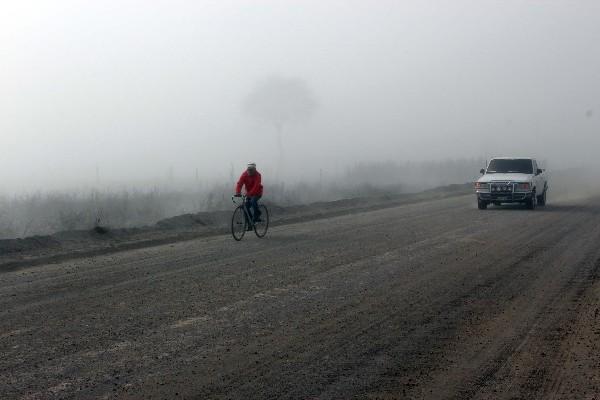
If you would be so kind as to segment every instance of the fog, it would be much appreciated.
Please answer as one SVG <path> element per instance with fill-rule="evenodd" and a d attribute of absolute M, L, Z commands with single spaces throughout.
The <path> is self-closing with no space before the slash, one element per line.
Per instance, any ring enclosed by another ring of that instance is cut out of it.
<path fill-rule="evenodd" d="M 254 160 L 268 181 L 316 180 L 324 175 L 335 176 L 362 163 L 488 158 L 494 155 L 531 155 L 545 161 L 550 168 L 579 167 L 597 163 L 600 123 L 600 4 L 596 1 L 376 1 L 115 1 L 89 2 L 59 0 L 4 2 L 0 19 L 0 191 L 6 193 L 87 187 L 99 184 L 151 185 L 166 179 L 196 179 L 212 183 L 226 182 Z M 260 87 L 267 82 L 294 82 L 303 89 L 311 105 L 309 111 L 281 119 L 260 118 L 247 107 Z"/>

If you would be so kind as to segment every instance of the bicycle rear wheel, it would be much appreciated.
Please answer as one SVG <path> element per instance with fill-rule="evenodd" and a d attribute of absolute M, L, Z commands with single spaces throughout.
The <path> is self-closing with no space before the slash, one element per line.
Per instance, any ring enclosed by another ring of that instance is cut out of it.
<path fill-rule="evenodd" d="M 242 206 L 240 204 L 234 211 L 232 216 L 231 225 L 231 232 L 233 237 L 236 241 L 240 241 L 244 236 L 247 229 L 247 222 L 245 214 Z"/>
<path fill-rule="evenodd" d="M 259 205 L 260 215 L 260 221 L 254 223 L 254 229 L 255 233 L 259 238 L 263 238 L 266 234 L 269 226 L 269 213 L 267 208 L 263 205 Z"/>

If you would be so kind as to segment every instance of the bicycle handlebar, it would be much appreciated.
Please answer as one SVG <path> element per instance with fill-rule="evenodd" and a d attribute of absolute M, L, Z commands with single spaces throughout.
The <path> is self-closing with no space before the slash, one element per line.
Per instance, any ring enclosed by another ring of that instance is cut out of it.
<path fill-rule="evenodd" d="M 234 195 L 232 197 L 232 201 L 234 204 L 238 204 L 236 203 L 236 199 L 238 199 L 238 198 L 242 200 L 242 201 L 246 201 L 245 200 L 247 196 L 246 195 L 242 195 L 238 196 Z"/>

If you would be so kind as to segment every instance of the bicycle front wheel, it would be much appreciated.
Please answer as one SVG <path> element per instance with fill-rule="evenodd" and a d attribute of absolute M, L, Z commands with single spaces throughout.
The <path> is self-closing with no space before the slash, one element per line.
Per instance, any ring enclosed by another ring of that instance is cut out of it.
<path fill-rule="evenodd" d="M 231 232 L 233 237 L 236 241 L 240 241 L 244 236 L 247 229 L 247 220 L 244 213 L 243 206 L 238 206 L 234 211 L 232 216 L 231 225 Z"/>
<path fill-rule="evenodd" d="M 260 221 L 255 222 L 254 227 L 255 234 L 260 238 L 262 238 L 266 235 L 269 225 L 269 213 L 267 208 L 263 205 L 259 205 L 260 215 Z"/>

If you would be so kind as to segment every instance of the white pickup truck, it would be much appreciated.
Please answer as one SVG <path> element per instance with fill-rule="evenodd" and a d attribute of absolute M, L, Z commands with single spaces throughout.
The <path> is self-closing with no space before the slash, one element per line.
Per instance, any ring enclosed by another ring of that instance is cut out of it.
<path fill-rule="evenodd" d="M 492 159 L 484 170 L 479 171 L 482 175 L 475 183 L 475 189 L 479 209 L 486 209 L 489 204 L 500 205 L 504 203 L 523 203 L 530 209 L 535 209 L 537 205 L 544 206 L 546 202 L 548 184 L 545 172 L 539 168 L 535 159 L 531 158 L 499 157 Z"/>

